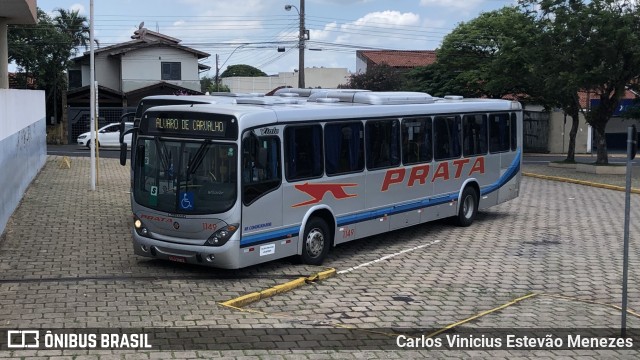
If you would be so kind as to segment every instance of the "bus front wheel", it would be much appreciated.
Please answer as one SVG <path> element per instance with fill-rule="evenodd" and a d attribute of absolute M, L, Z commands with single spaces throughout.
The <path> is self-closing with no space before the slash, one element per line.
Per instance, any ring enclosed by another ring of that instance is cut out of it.
<path fill-rule="evenodd" d="M 462 195 L 460 199 L 459 209 L 457 219 L 457 225 L 464 227 L 470 226 L 474 220 L 476 216 L 478 208 L 478 195 L 476 191 L 473 187 L 469 186 L 463 190 Z"/>
<path fill-rule="evenodd" d="M 329 250 L 330 246 L 330 235 L 328 227 L 324 220 L 317 218 L 311 218 L 306 225 L 303 240 L 303 244 L 302 253 L 299 259 L 304 263 L 310 265 L 321 265 Z"/>

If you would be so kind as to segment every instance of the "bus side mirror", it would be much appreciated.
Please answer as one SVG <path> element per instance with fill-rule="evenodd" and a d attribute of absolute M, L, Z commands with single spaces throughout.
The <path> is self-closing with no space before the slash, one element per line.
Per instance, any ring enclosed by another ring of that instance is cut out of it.
<path fill-rule="evenodd" d="M 125 123 L 127 118 L 133 116 L 135 116 L 135 112 L 129 112 L 122 115 L 121 114 L 119 127 L 120 137 L 120 142 L 123 142 L 122 137 L 123 139 L 123 134 L 125 131 Z"/>
<path fill-rule="evenodd" d="M 125 132 L 120 132 L 120 163 L 122 166 L 126 166 L 127 150 L 128 146 L 127 145 L 124 141 L 124 136 L 130 133 L 135 133 L 139 129 L 135 128 L 131 128 Z"/>
<path fill-rule="evenodd" d="M 120 146 L 120 163 L 123 167 L 124 166 L 126 165 L 127 153 L 127 149 L 128 147 L 126 143 L 121 143 Z"/>

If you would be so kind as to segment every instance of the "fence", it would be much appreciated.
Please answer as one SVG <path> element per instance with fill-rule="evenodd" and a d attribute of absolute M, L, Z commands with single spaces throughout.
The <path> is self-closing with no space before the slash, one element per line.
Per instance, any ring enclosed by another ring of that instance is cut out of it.
<path fill-rule="evenodd" d="M 524 126 L 523 133 L 523 152 L 532 152 L 545 153 L 549 152 L 549 138 L 550 114 L 547 112 L 543 112 L 525 111 L 523 122 Z"/>
<path fill-rule="evenodd" d="M 68 131 L 68 138 L 69 144 L 73 144 L 77 142 L 77 137 L 81 134 L 90 131 L 90 107 L 68 107 L 68 118 L 69 122 Z M 128 112 L 133 112 L 137 109 L 134 107 L 104 107 L 97 110 L 99 112 L 97 129 L 102 127 L 111 123 L 119 122 L 122 115 Z"/>

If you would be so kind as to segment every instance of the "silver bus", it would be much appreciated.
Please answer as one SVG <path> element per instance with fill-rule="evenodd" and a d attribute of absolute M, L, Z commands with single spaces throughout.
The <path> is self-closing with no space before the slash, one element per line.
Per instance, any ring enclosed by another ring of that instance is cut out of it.
<path fill-rule="evenodd" d="M 436 98 L 424 93 L 405 92 L 318 91 L 303 97 L 291 96 L 239 97 L 232 103 L 178 105 L 153 107 L 144 112 L 136 131 L 132 169 L 131 201 L 134 220 L 132 234 L 135 255 L 232 269 L 297 255 L 304 263 L 317 265 L 322 263 L 331 247 L 346 242 L 450 216 L 461 226 L 470 226 L 478 211 L 517 197 L 521 178 L 522 144 L 522 108 L 519 102 L 485 99 L 464 99 L 458 96 Z"/>

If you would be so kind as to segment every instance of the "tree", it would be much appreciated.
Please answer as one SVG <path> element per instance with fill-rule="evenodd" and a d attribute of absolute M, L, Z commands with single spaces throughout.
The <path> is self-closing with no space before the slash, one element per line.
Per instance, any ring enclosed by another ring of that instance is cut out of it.
<path fill-rule="evenodd" d="M 201 92 L 205 93 L 207 92 L 211 93 L 216 92 L 230 92 L 230 90 L 228 86 L 227 85 L 219 84 L 216 85 L 214 77 L 210 77 L 204 76 L 200 81 L 201 88 Z"/>
<path fill-rule="evenodd" d="M 252 66 L 243 64 L 233 65 L 228 66 L 224 72 L 219 76 L 222 78 L 235 76 L 242 77 L 256 77 L 267 76 L 267 74 L 260 70 Z"/>
<path fill-rule="evenodd" d="M 343 88 L 362 89 L 374 91 L 391 91 L 403 89 L 404 76 L 401 71 L 385 63 L 369 67 L 365 73 L 355 74 L 350 76 L 347 84 L 340 86 Z"/>
<path fill-rule="evenodd" d="M 57 107 L 57 95 L 67 90 L 67 79 L 66 72 L 70 58 L 74 54 L 76 46 L 86 46 L 86 42 L 82 42 L 83 35 L 85 28 L 77 24 L 86 22 L 86 18 L 73 11 L 66 12 L 58 10 L 59 15 L 52 19 L 42 10 L 38 9 L 38 26 L 28 25 L 16 25 L 10 27 L 8 33 L 9 61 L 14 61 L 18 67 L 36 80 L 36 89 L 45 90 L 47 115 L 60 118 L 61 112 L 61 107 Z"/>
<path fill-rule="evenodd" d="M 436 52 L 437 62 L 429 66 L 412 70 L 407 78 L 413 79 L 408 83 L 411 89 L 424 91 L 436 96 L 449 95 L 462 95 L 466 97 L 484 97 L 499 98 L 507 95 L 523 97 L 527 99 L 533 97 L 524 90 L 531 90 L 531 84 L 536 78 L 527 65 L 531 37 L 535 38 L 537 30 L 533 19 L 514 7 L 505 7 L 499 10 L 485 13 L 467 23 L 462 23 L 444 38 L 442 45 Z"/>
<path fill-rule="evenodd" d="M 549 39 L 547 46 L 553 41 L 555 53 L 562 55 L 560 60 L 554 56 L 555 61 L 562 61 L 561 72 L 555 71 L 548 72 L 549 83 L 568 88 L 594 92 L 600 96 L 600 101 L 598 106 L 585 113 L 587 122 L 592 126 L 596 135 L 597 151 L 597 164 L 608 164 L 608 158 L 605 131 L 608 122 L 625 93 L 626 86 L 640 78 L 640 14 L 638 6 L 635 1 L 625 0 L 551 0 L 535 1 L 531 0 L 523 3 L 536 5 L 539 9 L 539 19 Z M 573 101 L 578 104 L 577 93 Z"/>
<path fill-rule="evenodd" d="M 58 9 L 54 10 L 59 14 L 53 19 L 56 26 L 71 39 L 74 48 L 73 53 L 75 54 L 78 47 L 84 47 L 85 51 L 89 47 L 90 35 L 90 31 L 87 18 L 84 16 L 80 16 L 78 10 L 72 11 L 74 10 L 69 11 L 64 9 Z"/>

